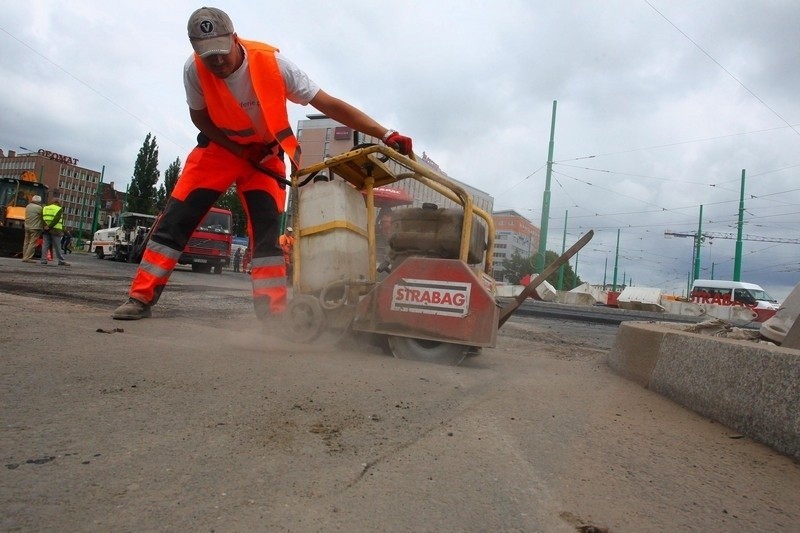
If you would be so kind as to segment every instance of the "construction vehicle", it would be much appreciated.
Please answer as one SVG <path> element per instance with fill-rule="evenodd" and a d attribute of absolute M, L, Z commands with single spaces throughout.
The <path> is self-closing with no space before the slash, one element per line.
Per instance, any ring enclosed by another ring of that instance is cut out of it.
<path fill-rule="evenodd" d="M 38 182 L 35 172 L 25 171 L 18 177 L 6 177 L 0 178 L 0 254 L 7 256 L 21 256 L 24 241 L 25 229 L 25 208 L 34 196 L 39 195 L 42 199 L 42 205 L 46 203 L 48 186 Z"/>
<path fill-rule="evenodd" d="M 502 307 L 496 298 L 492 259 L 495 232 L 491 214 L 475 206 L 472 197 L 463 187 L 429 167 L 382 145 L 362 145 L 351 151 L 294 172 L 291 177 L 292 196 L 299 199 L 291 204 L 295 237 L 292 295 L 287 307 L 287 329 L 293 339 L 302 342 L 321 342 L 351 333 L 377 336 L 396 358 L 458 365 L 467 355 L 495 345 L 498 329 L 538 286 L 592 238 L 591 230 L 541 273 L 513 300 Z M 394 212 L 389 239 L 389 265 L 381 265 L 388 275 L 379 276 L 376 237 L 375 189 L 405 179 L 413 179 L 442 196 L 442 203 L 456 206 L 442 208 L 433 203 L 398 209 Z"/>
<path fill-rule="evenodd" d="M 221 274 L 223 267 L 229 266 L 232 258 L 232 244 L 233 240 L 232 223 L 232 212 L 226 209 L 212 207 L 192 234 L 177 263 L 191 265 L 192 271 L 197 272 L 209 273 L 213 270 L 214 274 Z"/>
<path fill-rule="evenodd" d="M 215 274 L 221 274 L 223 267 L 229 266 L 232 258 L 233 233 L 232 228 L 232 212 L 227 209 L 212 207 L 191 235 L 178 261 L 179 264 L 190 265 L 193 272 L 211 273 L 212 269 Z M 158 223 L 158 217 L 155 223 L 145 235 L 138 253 L 135 257 L 135 261 L 139 262 L 154 229 Z"/>
<path fill-rule="evenodd" d="M 145 238 L 156 220 L 154 215 L 132 212 L 124 212 L 119 215 L 118 226 L 96 231 L 91 242 L 90 250 L 96 255 L 98 259 L 110 258 L 117 261 L 128 262 L 138 262 L 144 249 Z"/>

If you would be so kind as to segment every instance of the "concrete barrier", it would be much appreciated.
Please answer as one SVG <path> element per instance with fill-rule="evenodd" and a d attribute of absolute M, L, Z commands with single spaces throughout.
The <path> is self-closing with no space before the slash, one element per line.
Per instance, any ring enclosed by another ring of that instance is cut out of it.
<path fill-rule="evenodd" d="M 590 293 L 578 292 L 569 292 L 559 291 L 556 300 L 557 303 L 572 305 L 593 306 L 598 303 L 594 296 Z"/>
<path fill-rule="evenodd" d="M 646 287 L 626 287 L 620 294 L 617 299 L 617 306 L 622 309 L 630 310 L 654 312 L 664 312 L 664 307 L 660 304 L 661 298 L 661 289 Z"/>
<path fill-rule="evenodd" d="M 587 283 L 583 283 L 569 291 L 569 294 L 581 294 L 583 293 L 591 295 L 594 301 L 592 305 L 599 303 L 605 305 L 608 299 L 608 292 L 602 287 Z"/>
<path fill-rule="evenodd" d="M 739 341 L 682 331 L 682 325 L 659 323 L 623 322 L 608 357 L 609 366 L 619 374 L 661 394 L 678 403 L 800 461 L 800 351 L 752 341 Z"/>
<path fill-rule="evenodd" d="M 521 294 L 526 286 L 524 285 L 519 285 L 497 284 L 495 292 L 498 297 L 514 298 Z M 555 301 L 557 297 L 557 290 L 546 280 L 534 289 L 540 301 Z"/>

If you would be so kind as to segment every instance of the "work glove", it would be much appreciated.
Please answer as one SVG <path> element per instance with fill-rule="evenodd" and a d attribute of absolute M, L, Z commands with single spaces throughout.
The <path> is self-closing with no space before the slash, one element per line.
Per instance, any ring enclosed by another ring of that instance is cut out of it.
<path fill-rule="evenodd" d="M 264 158 L 273 154 L 273 150 L 272 149 L 274 145 L 270 145 L 263 143 L 251 143 L 244 146 L 240 154 L 241 158 L 255 165 L 259 165 Z"/>
<path fill-rule="evenodd" d="M 412 153 L 412 138 L 402 135 L 394 130 L 389 130 L 382 140 L 388 146 L 396 150 L 404 155 L 408 155 Z"/>

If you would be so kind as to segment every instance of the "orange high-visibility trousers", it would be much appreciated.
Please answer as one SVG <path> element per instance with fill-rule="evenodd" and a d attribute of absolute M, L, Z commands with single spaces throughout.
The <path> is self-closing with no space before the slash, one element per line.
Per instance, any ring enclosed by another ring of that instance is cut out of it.
<path fill-rule="evenodd" d="M 148 305 L 156 304 L 192 233 L 219 196 L 234 183 L 248 219 L 248 233 L 252 255 L 252 279 L 255 312 L 259 318 L 283 312 L 286 306 L 287 290 L 283 252 L 277 244 L 286 192 L 274 179 L 257 170 L 248 162 L 237 157 L 212 142 L 206 147 L 197 146 L 189 155 L 182 173 L 152 234 L 130 288 L 129 296 Z M 285 175 L 285 167 L 281 158 L 273 157 L 267 166 L 281 175 Z"/>

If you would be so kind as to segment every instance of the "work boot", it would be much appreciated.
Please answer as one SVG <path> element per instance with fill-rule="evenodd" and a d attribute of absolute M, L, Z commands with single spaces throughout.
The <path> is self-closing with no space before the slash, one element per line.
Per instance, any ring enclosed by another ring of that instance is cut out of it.
<path fill-rule="evenodd" d="M 130 297 L 127 302 L 118 307 L 113 313 L 112 318 L 118 320 L 137 320 L 150 317 L 151 313 L 150 306 Z"/>
<path fill-rule="evenodd" d="M 65 261 L 61 261 L 57 263 L 59 264 L 57 265 L 62 266 L 71 266 L 71 264 Z"/>

